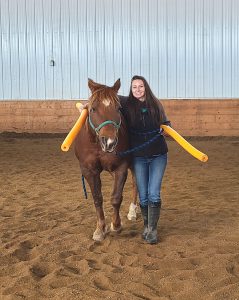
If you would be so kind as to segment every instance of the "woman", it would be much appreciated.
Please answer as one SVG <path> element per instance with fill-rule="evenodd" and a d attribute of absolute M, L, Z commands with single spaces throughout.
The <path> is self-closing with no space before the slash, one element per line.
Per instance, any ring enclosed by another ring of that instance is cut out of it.
<path fill-rule="evenodd" d="M 161 197 L 160 193 L 162 180 L 167 163 L 167 156 L 168 148 L 164 137 L 160 129 L 161 124 L 171 125 L 167 119 L 162 104 L 154 95 L 149 85 L 143 76 L 134 76 L 131 81 L 130 93 L 128 97 L 120 97 L 120 101 L 122 106 L 122 111 L 127 121 L 130 134 L 130 141 L 133 159 L 133 166 L 136 179 L 137 187 L 139 194 L 141 212 L 144 222 L 144 227 L 142 236 L 148 243 L 153 244 L 158 243 L 157 226 L 160 215 L 161 201 Z"/>

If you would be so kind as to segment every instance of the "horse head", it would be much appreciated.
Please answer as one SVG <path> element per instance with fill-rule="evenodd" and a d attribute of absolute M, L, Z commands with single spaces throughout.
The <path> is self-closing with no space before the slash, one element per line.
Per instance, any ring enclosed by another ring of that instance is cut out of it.
<path fill-rule="evenodd" d="M 120 105 L 119 100 L 117 94 L 120 87 L 120 79 L 117 80 L 112 87 L 108 87 L 108 86 L 97 83 L 90 79 L 88 79 L 88 85 L 90 90 L 92 94 L 89 100 L 89 115 L 88 119 L 91 127 L 94 131 L 100 143 L 102 151 L 107 152 L 113 152 L 117 146 L 118 140 L 118 131 L 121 125 L 121 120 Z"/>

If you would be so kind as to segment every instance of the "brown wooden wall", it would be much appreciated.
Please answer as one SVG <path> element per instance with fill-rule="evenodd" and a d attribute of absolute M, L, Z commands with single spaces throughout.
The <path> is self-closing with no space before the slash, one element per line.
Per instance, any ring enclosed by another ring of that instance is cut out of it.
<path fill-rule="evenodd" d="M 222 100 L 208 99 L 206 100 L 202 99 L 182 100 L 179 99 L 175 100 L 162 100 L 166 112 L 171 122 L 174 129 L 178 131 L 181 135 L 188 136 L 239 136 L 239 99 L 226 99 Z M 51 101 L 0 101 L 0 132 L 15 132 L 20 133 L 24 132 L 31 133 L 67 133 L 73 126 L 79 115 L 75 105 L 77 101 L 70 100 L 66 101 L 57 100 Z"/>

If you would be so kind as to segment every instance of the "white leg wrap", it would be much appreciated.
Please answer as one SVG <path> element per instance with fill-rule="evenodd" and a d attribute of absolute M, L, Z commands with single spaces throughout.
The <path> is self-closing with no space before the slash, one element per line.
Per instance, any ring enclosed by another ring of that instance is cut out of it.
<path fill-rule="evenodd" d="M 137 218 L 137 205 L 136 205 L 133 203 L 131 203 L 129 209 L 129 211 L 127 215 L 128 220 L 136 220 Z"/>

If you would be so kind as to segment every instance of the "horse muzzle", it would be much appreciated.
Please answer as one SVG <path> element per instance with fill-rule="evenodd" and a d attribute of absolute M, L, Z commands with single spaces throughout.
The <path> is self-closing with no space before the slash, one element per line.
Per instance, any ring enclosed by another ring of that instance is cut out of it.
<path fill-rule="evenodd" d="M 102 136 L 100 137 L 99 138 L 100 144 L 103 152 L 108 152 L 110 153 L 114 151 L 116 147 L 118 142 L 118 138 L 117 137 L 113 138 Z"/>

